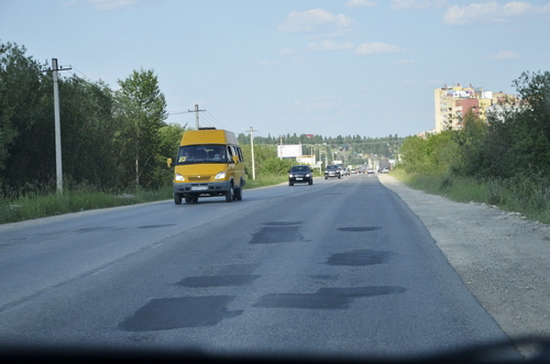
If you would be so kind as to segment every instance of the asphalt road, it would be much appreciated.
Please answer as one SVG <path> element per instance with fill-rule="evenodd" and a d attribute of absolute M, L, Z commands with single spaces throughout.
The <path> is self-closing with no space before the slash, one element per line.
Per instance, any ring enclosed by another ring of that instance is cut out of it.
<path fill-rule="evenodd" d="M 176 205 L 171 201 L 87 212 L 0 226 L 0 342 L 5 344 L 99 346 L 104 347 L 199 348 L 211 353 L 300 354 L 404 357 L 444 352 L 480 342 L 506 339 L 506 335 L 470 292 L 435 243 L 425 226 L 396 193 L 383 186 L 375 176 L 354 175 L 341 179 L 316 179 L 313 185 L 278 186 L 244 191 L 243 200 L 228 203 L 222 198 L 203 198 L 196 204 Z"/>

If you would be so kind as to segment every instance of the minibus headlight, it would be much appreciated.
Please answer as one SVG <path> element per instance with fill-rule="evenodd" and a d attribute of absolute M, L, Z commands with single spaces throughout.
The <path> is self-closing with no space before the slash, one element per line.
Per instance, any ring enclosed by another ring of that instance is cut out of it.
<path fill-rule="evenodd" d="M 224 171 L 220 171 L 222 172 L 219 172 L 216 174 L 215 179 L 225 179 L 226 177 L 226 173 Z"/>
<path fill-rule="evenodd" d="M 185 181 L 185 177 L 182 175 L 178 173 L 176 173 L 175 176 L 175 181 L 180 182 Z"/>

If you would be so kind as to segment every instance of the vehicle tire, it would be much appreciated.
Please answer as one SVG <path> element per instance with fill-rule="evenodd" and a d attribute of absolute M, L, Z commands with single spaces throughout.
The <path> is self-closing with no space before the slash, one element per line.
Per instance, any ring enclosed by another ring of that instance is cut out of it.
<path fill-rule="evenodd" d="M 289 186 L 293 186 L 295 184 L 289 181 Z"/>
<path fill-rule="evenodd" d="M 174 201 L 176 205 L 180 205 L 182 202 L 182 194 L 178 193 L 174 193 L 173 195 L 174 197 Z"/>
<path fill-rule="evenodd" d="M 325 176 L 325 180 L 329 179 L 327 178 L 329 177 Z"/>
<path fill-rule="evenodd" d="M 229 190 L 225 192 L 225 196 L 226 202 L 232 202 L 234 199 L 234 188 L 232 184 Z"/>
<path fill-rule="evenodd" d="M 339 179 L 342 177 L 339 175 L 338 178 Z"/>
<path fill-rule="evenodd" d="M 234 194 L 235 200 L 240 201 L 242 200 L 242 185 L 241 187 L 234 190 Z"/>
<path fill-rule="evenodd" d="M 310 185 L 314 184 L 313 183 L 313 179 L 310 179 L 308 183 Z"/>

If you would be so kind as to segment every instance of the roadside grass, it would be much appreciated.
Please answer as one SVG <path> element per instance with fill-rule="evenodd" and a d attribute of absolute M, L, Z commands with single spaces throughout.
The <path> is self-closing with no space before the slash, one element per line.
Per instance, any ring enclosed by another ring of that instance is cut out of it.
<path fill-rule="evenodd" d="M 162 189 L 154 191 L 139 190 L 128 193 L 111 193 L 96 191 L 86 191 L 81 189 L 77 189 L 73 191 L 65 191 L 61 194 L 54 193 L 44 194 L 29 194 L 13 199 L 0 199 L 0 224 L 40 218 L 87 210 L 119 206 L 162 200 L 171 198 L 172 192 L 172 187 L 166 187 Z"/>
<path fill-rule="evenodd" d="M 258 177 L 254 180 L 252 178 L 248 178 L 246 181 L 245 189 L 251 189 L 255 188 L 275 185 L 283 183 L 289 179 L 286 175 L 283 176 L 271 175 L 266 176 Z"/>
<path fill-rule="evenodd" d="M 501 210 L 519 213 L 529 220 L 538 221 L 545 224 L 550 224 L 550 183 L 540 176 L 520 176 L 507 180 L 487 179 L 483 180 L 445 175 L 434 175 L 412 174 L 406 173 L 403 169 L 397 168 L 392 171 L 391 175 L 412 188 L 422 190 L 431 194 L 441 195 L 458 202 L 468 202 L 472 201 L 498 207 Z"/>
<path fill-rule="evenodd" d="M 22 221 L 88 210 L 135 204 L 172 199 L 173 186 L 167 186 L 158 190 L 139 190 L 121 193 L 94 191 L 85 185 L 66 190 L 62 194 L 52 193 L 34 193 L 14 198 L 0 198 L 0 224 Z M 287 181 L 287 175 L 279 176 L 274 175 L 258 177 L 255 181 L 248 177 L 245 189 L 249 189 L 279 184 Z"/>
<path fill-rule="evenodd" d="M 245 189 L 250 189 L 255 188 L 275 185 L 283 183 L 288 182 L 288 178 L 287 173 L 283 175 L 265 175 L 258 177 L 254 180 L 250 177 L 248 177 L 246 182 Z M 325 174 L 322 174 L 316 170 L 313 172 L 313 176 L 316 177 L 322 176 Z"/>

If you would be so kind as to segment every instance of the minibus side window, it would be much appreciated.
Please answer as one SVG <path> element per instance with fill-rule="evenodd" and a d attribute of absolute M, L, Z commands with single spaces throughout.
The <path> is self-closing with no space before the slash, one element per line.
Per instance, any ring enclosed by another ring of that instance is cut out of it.
<path fill-rule="evenodd" d="M 244 161 L 244 158 L 243 157 L 241 148 L 237 146 L 238 147 L 235 147 L 236 150 L 239 157 L 239 161 L 242 162 Z"/>
<path fill-rule="evenodd" d="M 228 160 L 231 164 L 232 161 L 232 158 L 233 154 L 230 146 L 227 146 L 227 152 Z"/>

